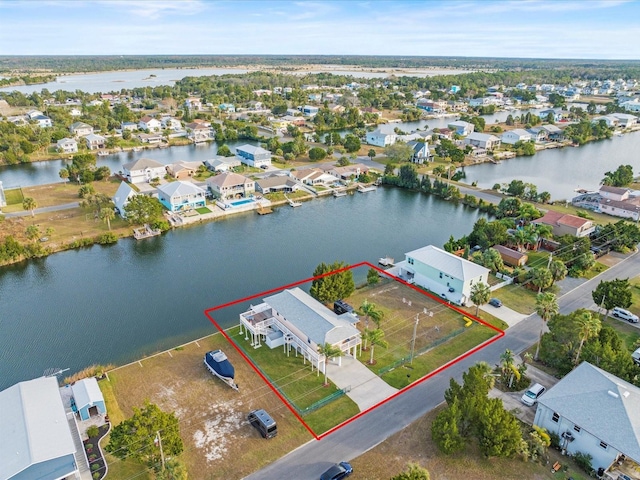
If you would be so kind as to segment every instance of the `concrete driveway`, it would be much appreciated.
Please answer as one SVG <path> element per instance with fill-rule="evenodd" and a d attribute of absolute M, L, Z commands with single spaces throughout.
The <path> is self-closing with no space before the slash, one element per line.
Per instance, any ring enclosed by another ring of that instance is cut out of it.
<path fill-rule="evenodd" d="M 398 390 L 390 386 L 372 372 L 362 363 L 351 356 L 344 356 L 339 359 L 342 365 L 338 365 L 337 360 L 333 360 L 327 364 L 327 371 L 328 377 L 338 388 L 347 389 L 347 394 L 358 406 L 361 412 L 379 403 L 398 391 Z"/>
<path fill-rule="evenodd" d="M 484 311 L 504 321 L 511 327 L 515 325 L 523 320 L 529 316 L 529 315 L 522 314 L 503 305 L 500 307 L 495 307 L 491 305 L 488 304 L 480 306 L 480 310 Z"/>

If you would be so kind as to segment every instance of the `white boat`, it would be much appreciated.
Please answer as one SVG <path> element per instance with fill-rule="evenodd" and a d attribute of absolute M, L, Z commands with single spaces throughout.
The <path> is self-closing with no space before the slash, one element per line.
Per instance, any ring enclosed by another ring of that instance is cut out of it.
<path fill-rule="evenodd" d="M 98 151 L 97 155 L 101 157 L 110 155 L 108 151 L 104 151 L 100 150 L 102 151 Z"/>
<path fill-rule="evenodd" d="M 344 190 L 334 190 L 333 195 L 335 197 L 340 197 L 348 195 L 346 194 L 348 193 Z"/>
<path fill-rule="evenodd" d="M 372 191 L 374 191 L 378 188 L 374 185 L 369 185 L 367 186 L 360 184 L 357 188 L 359 192 L 364 193 Z"/>
<path fill-rule="evenodd" d="M 387 257 L 383 257 L 379 258 L 378 263 L 383 266 L 388 267 L 393 266 L 394 264 L 394 259 L 390 257 L 386 256 Z"/>
<path fill-rule="evenodd" d="M 139 152 L 142 151 L 142 147 L 134 147 L 132 150 L 135 152 Z"/>

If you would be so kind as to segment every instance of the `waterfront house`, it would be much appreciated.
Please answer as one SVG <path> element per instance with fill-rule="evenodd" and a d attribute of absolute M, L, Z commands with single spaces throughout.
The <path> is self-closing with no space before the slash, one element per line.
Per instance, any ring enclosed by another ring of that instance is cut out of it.
<path fill-rule="evenodd" d="M 491 105 L 495 103 L 495 98 L 490 96 L 486 96 L 488 97 L 473 98 L 468 101 L 470 107 L 478 107 Z"/>
<path fill-rule="evenodd" d="M 500 138 L 496 136 L 491 134 L 486 134 L 477 132 L 473 132 L 464 139 L 464 145 L 469 145 L 483 149 L 488 150 L 492 150 L 500 146 L 501 142 Z"/>
<path fill-rule="evenodd" d="M 168 174 L 177 179 L 189 178 L 196 174 L 201 166 L 203 166 L 203 162 L 197 161 L 187 162 L 189 161 L 180 161 L 167 165 L 166 168 Z"/>
<path fill-rule="evenodd" d="M 389 272 L 411 284 L 415 284 L 427 289 L 444 299 L 459 305 L 466 305 L 470 303 L 471 288 L 474 284 L 481 282 L 488 284 L 489 269 L 477 264 L 452 254 L 432 245 L 429 245 L 405 254 L 405 260 L 396 264 Z"/>
<path fill-rule="evenodd" d="M 163 135 L 160 133 L 137 133 L 136 138 L 142 143 L 153 144 L 157 144 L 161 143 L 163 139 Z"/>
<path fill-rule="evenodd" d="M 195 121 L 186 125 L 187 136 L 192 142 L 197 143 L 209 141 L 213 139 L 214 137 L 212 129 L 210 125 L 206 125 Z"/>
<path fill-rule="evenodd" d="M 91 133 L 91 134 L 84 136 L 85 141 L 89 150 L 95 150 L 105 148 L 106 140 L 104 137 Z"/>
<path fill-rule="evenodd" d="M 554 236 L 571 235 L 577 237 L 586 237 L 595 231 L 595 226 L 592 220 L 590 220 L 570 214 L 564 214 L 554 211 L 548 210 L 543 217 L 531 221 L 536 225 L 547 225 L 551 227 Z"/>
<path fill-rule="evenodd" d="M 640 221 L 640 196 L 632 195 L 630 189 L 601 185 L 599 192 L 599 197 L 598 210 L 603 213 L 623 218 L 628 218 L 636 221 Z"/>
<path fill-rule="evenodd" d="M 523 266 L 527 263 L 528 259 L 528 255 L 526 253 L 517 251 L 502 245 L 494 245 L 493 247 L 500 255 L 503 261 L 503 263 L 512 267 L 519 267 Z"/>
<path fill-rule="evenodd" d="M 81 420 L 87 420 L 94 416 L 106 414 L 106 408 L 104 399 L 95 377 L 89 377 L 75 382 L 72 386 L 72 392 L 78 414 Z"/>
<path fill-rule="evenodd" d="M 564 140 L 564 133 L 562 129 L 554 125 L 550 124 L 548 125 L 544 125 L 539 128 L 546 130 L 547 136 L 550 141 L 560 141 Z"/>
<path fill-rule="evenodd" d="M 316 186 L 320 185 L 323 186 L 328 186 L 333 185 L 340 180 L 333 175 L 318 168 L 311 168 L 307 169 L 290 171 L 290 176 L 307 185 Z"/>
<path fill-rule="evenodd" d="M 630 477 L 620 477 L 617 471 L 626 461 L 636 465 L 640 460 L 640 392 L 639 388 L 587 362 L 582 362 L 538 399 L 534 423 L 559 437 L 561 449 L 570 455 L 579 453 L 591 455 L 591 465 L 594 470 L 609 471 L 607 478 L 617 479 Z"/>
<path fill-rule="evenodd" d="M 206 160 L 204 163 L 207 168 L 212 171 L 217 172 L 224 172 L 232 170 L 234 168 L 239 167 L 241 163 L 238 157 L 230 157 L 220 156 L 216 155 L 214 158 Z"/>
<path fill-rule="evenodd" d="M 510 144 L 512 145 L 518 142 L 527 142 L 532 140 L 532 134 L 526 130 L 522 129 L 515 129 L 506 132 L 502 134 L 501 138 L 501 142 L 506 144 Z"/>
<path fill-rule="evenodd" d="M 314 106 L 304 105 L 301 110 L 303 114 L 304 115 L 310 117 L 317 115 L 319 108 Z"/>
<path fill-rule="evenodd" d="M 0 478 L 5 480 L 80 478 L 79 461 L 86 465 L 83 451 L 77 451 L 74 441 L 75 435 L 78 445 L 82 445 L 72 413 L 67 414 L 59 390 L 57 378 L 53 376 L 38 378 L 18 383 L 0 392 L 0 469 Z"/>
<path fill-rule="evenodd" d="M 76 140 L 71 138 L 63 138 L 58 140 L 56 144 L 56 148 L 58 152 L 63 153 L 78 153 L 78 145 Z"/>
<path fill-rule="evenodd" d="M 140 183 L 149 182 L 153 179 L 158 178 L 163 178 L 166 173 L 166 167 L 162 164 L 152 159 L 144 158 L 140 158 L 140 159 L 124 164 L 122 168 L 123 174 L 130 183 Z"/>
<path fill-rule="evenodd" d="M 623 113 L 614 113 L 609 116 L 616 118 L 620 127 L 625 128 L 629 128 L 636 125 L 638 122 L 638 117 L 634 115 Z"/>
<path fill-rule="evenodd" d="M 138 125 L 141 130 L 147 130 L 150 132 L 158 132 L 161 130 L 162 126 L 161 122 L 157 119 L 150 116 L 143 116 L 139 121 Z"/>
<path fill-rule="evenodd" d="M 138 130 L 138 124 L 134 122 L 122 122 L 120 126 L 120 127 L 123 132 L 125 131 L 129 131 L 133 132 L 137 130 Z"/>
<path fill-rule="evenodd" d="M 455 132 L 453 130 L 446 128 L 441 128 L 436 132 L 434 128 L 434 132 L 438 137 L 440 139 L 444 139 L 453 140 L 453 136 Z"/>
<path fill-rule="evenodd" d="M 169 211 L 173 212 L 190 210 L 206 206 L 206 191 L 200 187 L 190 182 L 182 181 L 181 180 L 158 186 L 158 199 Z"/>
<path fill-rule="evenodd" d="M 626 101 L 620 104 L 621 107 L 628 111 L 640 112 L 640 101 L 637 97 L 636 99 Z"/>
<path fill-rule="evenodd" d="M 542 120 L 546 122 L 549 115 L 552 115 L 553 121 L 557 122 L 561 121 L 564 117 L 561 111 L 557 111 L 553 109 L 548 109 L 540 112 L 538 115 Z"/>
<path fill-rule="evenodd" d="M 527 129 L 526 129 L 532 136 L 532 140 L 535 142 L 541 142 L 545 141 L 548 137 L 548 131 L 542 127 L 540 126 L 538 127 L 534 127 Z"/>
<path fill-rule="evenodd" d="M 256 190 L 264 194 L 280 192 L 289 193 L 296 191 L 300 188 L 300 184 L 288 176 L 273 175 L 256 181 Z"/>
<path fill-rule="evenodd" d="M 224 200 L 250 197 L 255 193 L 255 181 L 249 178 L 239 174 L 231 172 L 227 172 L 209 178 L 205 181 L 208 187 L 215 197 Z"/>
<path fill-rule="evenodd" d="M 444 101 L 424 99 L 421 99 L 416 102 L 416 107 L 425 111 L 430 112 L 437 113 L 441 113 L 445 111 L 447 107 L 447 103 Z"/>
<path fill-rule="evenodd" d="M 474 125 L 468 122 L 463 121 L 459 120 L 459 121 L 450 122 L 447 126 L 448 128 L 455 131 L 455 133 L 462 136 L 466 136 L 474 132 Z"/>
<path fill-rule="evenodd" d="M 397 140 L 397 135 L 390 126 L 384 127 L 380 126 L 375 131 L 367 132 L 366 137 L 366 144 L 372 145 L 380 147 L 385 147 L 394 144 Z"/>
<path fill-rule="evenodd" d="M 292 350 L 300 354 L 316 368 L 324 373 L 326 368 L 325 357 L 319 353 L 319 348 L 328 344 L 338 349 L 344 354 L 356 357 L 358 346 L 362 344 L 360 332 L 354 325 L 359 321 L 358 317 L 349 313 L 337 314 L 297 287 L 264 298 L 262 303 L 240 314 L 240 326 L 250 337 L 252 346 L 257 349 L 264 342 L 271 348 L 284 347 L 288 354 Z M 341 364 L 340 356 L 337 363 Z"/>
<path fill-rule="evenodd" d="M 181 122 L 177 119 L 173 117 L 169 116 L 164 116 L 166 117 L 161 118 L 161 124 L 163 129 L 166 129 L 174 131 L 178 131 L 182 130 L 182 126 Z"/>
<path fill-rule="evenodd" d="M 87 124 L 83 122 L 75 122 L 70 125 L 69 129 L 71 134 L 77 137 L 82 137 L 91 134 L 93 134 L 94 130 L 92 126 Z"/>
<path fill-rule="evenodd" d="M 118 188 L 112 200 L 119 214 L 122 218 L 126 218 L 126 212 L 125 207 L 129 202 L 131 198 L 138 194 L 128 183 L 123 181 Z"/>
<path fill-rule="evenodd" d="M 260 168 L 264 166 L 271 166 L 271 151 L 249 144 L 245 144 L 236 148 L 236 155 L 240 158 L 241 162 L 249 166 Z"/>
<path fill-rule="evenodd" d="M 200 98 L 194 97 L 190 97 L 185 100 L 185 106 L 187 109 L 199 111 L 202 107 L 202 102 Z"/>
<path fill-rule="evenodd" d="M 50 118 L 44 115 L 38 115 L 31 118 L 31 121 L 36 123 L 40 128 L 49 128 L 53 126 L 52 121 Z"/>
<path fill-rule="evenodd" d="M 423 164 L 428 161 L 432 158 L 430 154 L 429 146 L 428 142 L 424 141 L 418 141 L 414 140 L 408 142 L 407 145 L 411 147 L 412 151 L 411 162 L 418 164 Z"/>
<path fill-rule="evenodd" d="M 343 181 L 350 181 L 358 178 L 362 174 L 366 174 L 369 172 L 369 168 L 365 165 L 361 163 L 344 166 L 329 166 L 324 170 L 330 174 L 338 178 Z"/>

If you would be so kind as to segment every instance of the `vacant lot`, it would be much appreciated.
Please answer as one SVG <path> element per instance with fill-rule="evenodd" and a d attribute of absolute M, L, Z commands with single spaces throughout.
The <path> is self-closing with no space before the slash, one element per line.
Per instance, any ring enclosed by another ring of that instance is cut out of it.
<path fill-rule="evenodd" d="M 159 405 L 164 411 L 174 411 L 180 420 L 181 435 L 185 444 L 184 460 L 190 473 L 190 478 L 223 479 L 240 478 L 271 462 L 311 439 L 311 435 L 238 353 L 233 349 L 222 335 L 214 335 L 187 345 L 111 371 L 107 385 L 100 387 L 111 392 L 105 397 L 110 399 L 109 411 L 121 409 L 121 417 L 129 417 L 133 412 L 133 408 L 141 406 L 148 400 Z M 238 393 L 210 374 L 202 363 L 206 351 L 222 348 L 236 369 L 236 380 L 241 387 Z M 264 441 L 246 420 L 247 412 L 257 408 L 263 408 L 272 415 L 278 424 L 278 437 Z"/>

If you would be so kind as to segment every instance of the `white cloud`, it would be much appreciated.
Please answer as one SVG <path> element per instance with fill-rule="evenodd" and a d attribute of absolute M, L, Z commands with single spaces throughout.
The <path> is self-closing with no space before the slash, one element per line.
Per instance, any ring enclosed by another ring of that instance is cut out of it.
<path fill-rule="evenodd" d="M 156 19 L 166 15 L 179 15 L 188 16 L 200 13 L 206 9 L 206 4 L 201 0 L 182 0 L 178 1 L 162 0 L 129 0 L 125 1 L 115 0 L 102 0 L 95 2 L 109 7 L 122 9 L 129 13 L 146 18 Z"/>

